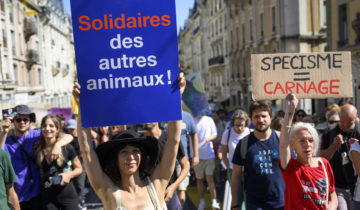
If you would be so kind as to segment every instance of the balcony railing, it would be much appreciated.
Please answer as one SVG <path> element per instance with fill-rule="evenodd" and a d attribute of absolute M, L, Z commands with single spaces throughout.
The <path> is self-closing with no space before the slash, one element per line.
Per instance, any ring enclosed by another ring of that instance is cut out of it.
<path fill-rule="evenodd" d="M 24 18 L 24 23 L 23 21 L 24 29 L 25 39 L 28 40 L 29 40 L 29 38 L 33 35 L 37 33 L 37 26 L 34 20 L 32 19 L 30 19 Z"/>
<path fill-rule="evenodd" d="M 208 60 L 208 64 L 209 66 L 221 64 L 224 64 L 224 57 L 222 56 L 218 56 L 213 58 L 212 58 Z"/>

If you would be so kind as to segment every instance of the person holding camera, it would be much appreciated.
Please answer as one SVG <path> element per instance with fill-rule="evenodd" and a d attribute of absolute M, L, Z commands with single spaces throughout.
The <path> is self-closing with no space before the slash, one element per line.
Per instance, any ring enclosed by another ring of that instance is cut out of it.
<path fill-rule="evenodd" d="M 352 162 L 349 157 L 349 151 L 351 143 L 355 142 L 357 138 L 360 139 L 359 125 L 356 121 L 357 117 L 357 110 L 354 106 L 350 104 L 346 104 L 341 107 L 339 116 L 340 118 L 339 124 L 335 125 L 336 126 L 330 128 L 327 132 L 323 134 L 320 155 L 328 159 L 332 167 L 334 173 L 336 193 L 338 197 L 339 210 L 354 209 L 354 203 L 352 198 L 353 189 L 354 191 L 357 176 L 355 175 Z"/>
<path fill-rule="evenodd" d="M 76 190 L 73 184 L 71 184 L 71 180 L 82 173 L 82 168 L 81 163 L 73 148 L 69 143 L 61 148 L 61 152 L 57 158 L 52 161 L 49 155 L 54 146 L 59 140 L 60 133 L 62 130 L 60 121 L 56 116 L 48 115 L 42 119 L 40 140 L 34 146 L 34 150 L 36 157 L 36 162 L 40 169 L 42 189 L 42 204 L 43 208 L 48 210 L 59 209 L 78 210 L 78 198 Z"/>
<path fill-rule="evenodd" d="M 8 153 L 18 181 L 13 184 L 20 203 L 21 210 L 36 210 L 41 209 L 41 200 L 40 196 L 41 192 L 40 176 L 40 172 L 36 164 L 36 158 L 33 149 L 34 144 L 40 140 L 40 131 L 31 129 L 31 123 L 36 122 L 36 116 L 34 112 L 31 112 L 28 106 L 21 104 L 7 110 L 7 114 L 3 112 L 3 121 L 1 122 L 0 143 L 0 148 L 6 150 Z M 61 147 L 72 141 L 72 136 L 67 134 L 63 134 L 60 141 L 55 144 L 52 150 L 49 154 L 49 159 L 56 159 L 61 152 Z M 13 124 L 13 129 L 11 128 Z"/>

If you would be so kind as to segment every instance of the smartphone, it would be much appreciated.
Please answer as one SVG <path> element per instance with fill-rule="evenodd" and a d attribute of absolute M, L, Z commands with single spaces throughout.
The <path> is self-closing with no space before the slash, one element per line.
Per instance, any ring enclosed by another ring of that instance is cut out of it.
<path fill-rule="evenodd" d="M 60 184 L 62 180 L 62 176 L 54 176 L 53 179 L 53 184 L 56 185 L 60 185 Z"/>

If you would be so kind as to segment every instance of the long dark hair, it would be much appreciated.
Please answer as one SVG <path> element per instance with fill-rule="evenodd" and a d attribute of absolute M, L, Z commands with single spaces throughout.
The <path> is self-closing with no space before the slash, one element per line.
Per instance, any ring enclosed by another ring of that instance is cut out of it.
<path fill-rule="evenodd" d="M 141 157 L 141 159 L 139 167 L 139 173 L 141 178 L 143 179 L 150 174 L 150 170 L 151 170 L 153 166 L 149 166 L 147 163 L 149 158 L 142 145 L 138 143 L 127 143 L 129 144 L 125 144 L 113 149 L 113 150 L 108 152 L 112 154 L 107 160 L 107 163 L 103 166 L 103 170 L 106 175 L 112 180 L 115 185 L 120 186 L 121 184 L 121 177 L 120 170 L 118 164 L 118 155 L 121 150 L 127 146 L 132 146 L 136 147 L 140 149 Z"/>
<path fill-rule="evenodd" d="M 45 157 L 46 141 L 41 131 L 40 140 L 34 146 L 34 151 L 37 158 L 37 164 L 40 168 L 42 161 L 43 161 Z M 58 132 L 56 135 L 56 141 L 59 141 L 60 132 L 62 128 L 61 127 L 61 123 L 59 119 L 55 116 L 51 115 L 44 116 L 41 122 L 41 126 L 40 130 L 45 124 L 47 119 L 51 119 L 55 125 L 55 126 L 58 130 Z M 61 166 L 62 165 L 64 161 L 64 157 L 60 154 L 56 161 L 59 166 Z"/>

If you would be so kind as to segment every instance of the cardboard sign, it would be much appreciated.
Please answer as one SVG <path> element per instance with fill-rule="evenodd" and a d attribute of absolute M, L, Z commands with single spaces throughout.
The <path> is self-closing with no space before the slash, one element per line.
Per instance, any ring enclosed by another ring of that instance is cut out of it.
<path fill-rule="evenodd" d="M 199 72 L 198 72 L 191 75 L 186 78 L 187 85 L 182 98 L 184 103 L 183 104 L 183 108 L 184 110 L 189 112 L 195 117 L 211 114 L 205 92 L 203 83 Z"/>
<path fill-rule="evenodd" d="M 181 106 L 179 90 L 176 82 L 179 73 L 178 66 L 178 56 L 175 5 L 175 0 L 124 0 L 120 1 L 106 0 L 101 1 L 95 0 L 77 0 L 71 2 L 78 80 L 81 86 L 80 103 L 83 127 L 89 127 L 131 124 L 175 120 L 181 119 Z"/>
<path fill-rule="evenodd" d="M 298 98 L 318 98 L 316 99 L 327 98 L 353 97 L 353 91 L 351 67 L 351 57 L 350 52 L 325 52 L 323 53 L 303 53 L 281 54 L 262 54 L 252 55 L 251 59 L 253 98 L 255 100 L 261 100 L 284 99 L 289 92 L 295 93 Z"/>

